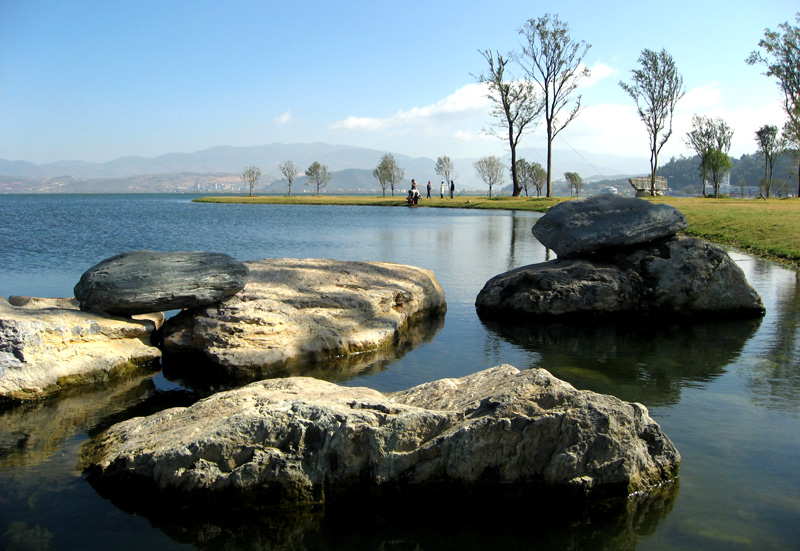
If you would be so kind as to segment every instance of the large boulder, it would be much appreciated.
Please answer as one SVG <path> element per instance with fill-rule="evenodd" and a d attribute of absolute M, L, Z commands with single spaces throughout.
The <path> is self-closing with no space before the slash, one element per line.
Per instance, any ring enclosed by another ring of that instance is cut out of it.
<path fill-rule="evenodd" d="M 217 394 L 186 408 L 172 408 L 144 418 L 135 418 L 113 426 L 86 445 L 81 456 L 92 484 L 104 495 L 132 500 L 141 495 L 141 504 L 173 502 L 200 509 L 263 508 L 333 502 L 351 495 L 413 495 L 420 499 L 482 495 L 503 503 L 508 495 L 532 502 L 554 496 L 582 499 L 589 497 L 626 497 L 676 478 L 681 456 L 643 405 L 588 391 L 580 391 L 540 369 L 521 370 L 504 365 L 458 379 L 439 380 L 387 395 L 367 388 L 350 388 L 311 378 L 271 379 Z"/>
<path fill-rule="evenodd" d="M 73 290 L 82 310 L 122 315 L 130 315 L 204 306 L 226 299 L 241 290 L 246 283 L 248 275 L 246 266 L 225 254 L 202 252 L 161 252 L 140 250 L 123 253 L 102 261 L 85 272 Z"/>
<path fill-rule="evenodd" d="M 554 206 L 533 225 L 532 233 L 545 247 L 552 250 L 562 259 L 578 257 L 604 249 L 631 246 L 658 240 L 675 234 L 689 225 L 681 212 L 669 205 L 651 203 L 647 200 L 611 195 L 596 195 L 588 198 L 565 201 Z"/>
<path fill-rule="evenodd" d="M 431 270 L 398 264 L 375 262 L 354 262 L 320 259 L 269 259 L 247 262 L 250 277 L 244 290 L 224 302 L 182 313 L 169 320 L 164 329 L 164 352 L 174 354 L 201 352 L 227 375 L 246 377 L 251 373 L 267 375 L 302 362 L 316 362 L 355 357 L 394 345 L 418 318 L 443 312 L 447 308 L 443 291 Z"/>
<path fill-rule="evenodd" d="M 161 356 L 160 350 L 151 344 L 151 337 L 164 320 L 163 314 L 154 314 L 133 319 L 111 318 L 80 311 L 75 299 L 46 299 L 23 297 L 10 297 L 9 301 L 0 298 L 0 402 L 13 403 L 43 397 L 57 392 L 63 388 L 84 384 L 95 384 L 134 370 L 154 367 Z"/>
<path fill-rule="evenodd" d="M 674 318 L 751 316 L 764 314 L 762 299 L 747 281 L 743 272 L 721 248 L 699 239 L 685 236 L 675 236 L 631 250 L 619 250 L 586 258 L 559 260 L 526 266 L 501 274 L 488 281 L 477 296 L 476 307 L 480 317 L 501 320 L 510 318 L 529 321 L 568 316 L 584 319 L 588 317 L 646 315 Z"/>

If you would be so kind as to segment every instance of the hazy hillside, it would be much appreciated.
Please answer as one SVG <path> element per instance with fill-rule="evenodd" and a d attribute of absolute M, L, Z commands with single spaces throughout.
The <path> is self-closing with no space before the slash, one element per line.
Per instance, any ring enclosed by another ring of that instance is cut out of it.
<path fill-rule="evenodd" d="M 0 192 L 41 192 L 50 191 L 73 192 L 139 192 L 233 190 L 238 177 L 247 165 L 256 165 L 262 170 L 262 177 L 256 190 L 265 193 L 282 193 L 287 182 L 276 182 L 280 177 L 279 165 L 289 159 L 302 170 L 316 161 L 328 166 L 333 176 L 326 190 L 371 193 L 380 193 L 380 187 L 372 176 L 372 171 L 386 152 L 378 150 L 320 143 L 294 144 L 275 144 L 247 147 L 218 146 L 192 153 L 170 153 L 153 158 L 125 157 L 103 163 L 92 163 L 81 161 L 61 161 L 39 165 L 24 161 L 0 160 Z M 586 179 L 609 178 L 611 174 L 636 174 L 646 172 L 648 162 L 637 158 L 609 155 L 598 155 L 570 150 L 554 151 L 554 176 L 559 179 L 565 171 L 576 171 Z M 429 180 L 436 184 L 442 179 L 434 172 L 435 158 L 413 158 L 398 154 L 392 154 L 405 172 L 407 182 L 414 178 L 423 185 Z M 454 159 L 456 185 L 460 189 L 483 190 L 485 186 L 475 173 L 473 166 L 475 159 Z M 520 151 L 520 157 L 544 164 L 545 149 L 528 149 Z M 304 182 L 299 179 L 293 185 L 293 191 L 304 188 Z"/>

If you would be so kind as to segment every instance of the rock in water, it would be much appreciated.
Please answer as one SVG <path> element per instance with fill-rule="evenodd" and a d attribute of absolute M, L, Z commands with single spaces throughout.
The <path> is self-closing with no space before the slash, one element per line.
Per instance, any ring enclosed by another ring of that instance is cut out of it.
<path fill-rule="evenodd" d="M 182 313 L 169 320 L 164 329 L 164 353 L 201 352 L 222 369 L 225 375 L 248 378 L 253 373 L 267 375 L 301 362 L 316 362 L 357 356 L 392 346 L 417 317 L 438 314 L 447 310 L 444 293 L 432 271 L 407 265 L 379 262 L 357 262 L 322 259 L 285 259 L 247 261 L 251 276 L 244 290 L 224 302 Z"/>
<path fill-rule="evenodd" d="M 218 302 L 234 295 L 245 286 L 248 276 L 247 266 L 225 254 L 202 252 L 175 252 L 131 251 L 104 260 L 85 272 L 75 287 L 74 292 L 82 310 L 122 315 L 138 314 L 204 306 Z"/>
<path fill-rule="evenodd" d="M 141 495 L 144 506 L 173 499 L 189 507 L 276 507 L 328 502 L 351 495 L 381 495 L 382 490 L 458 500 L 461 492 L 482 491 L 502 503 L 507 492 L 534 501 L 550 495 L 577 497 L 624 497 L 673 479 L 679 470 L 680 455 L 643 405 L 588 391 L 580 391 L 542 369 L 520 370 L 506 364 L 462 378 L 439 380 L 387 395 L 367 388 L 350 388 L 315 379 L 298 377 L 260 381 L 235 390 L 218 393 L 187 408 L 173 408 L 145 418 L 135 418 L 113 426 L 83 448 L 83 458 L 93 485 L 108 497 Z"/>
<path fill-rule="evenodd" d="M 163 323 L 164 317 L 161 313 L 142 316 L 138 319 L 116 319 L 80 311 L 75 301 L 68 299 L 42 299 L 26 297 L 10 297 L 10 302 L 0 298 L 0 401 L 13 403 L 51 395 L 66 387 L 87 384 L 101 383 L 113 376 L 144 367 L 154 368 L 161 355 L 161 351 L 150 343 L 151 334 Z"/>
<path fill-rule="evenodd" d="M 533 225 L 532 233 L 546 247 L 552 250 L 562 259 L 582 256 L 586 254 L 613 247 L 622 247 L 644 243 L 672 236 L 689 225 L 681 212 L 671 206 L 663 204 L 653 204 L 646 200 L 612 195 L 597 195 L 589 198 L 561 202 L 553 207 Z"/>
<path fill-rule="evenodd" d="M 660 316 L 667 318 L 758 316 L 764 313 L 763 302 L 742 271 L 721 248 L 699 239 L 685 236 L 675 236 L 656 243 L 649 243 L 638 248 L 593 255 L 592 259 L 583 258 L 554 261 L 526 266 L 498 275 L 487 282 L 476 298 L 476 309 L 481 317 L 499 320 L 511 319 L 534 322 L 547 318 L 563 317 L 642 316 Z"/>

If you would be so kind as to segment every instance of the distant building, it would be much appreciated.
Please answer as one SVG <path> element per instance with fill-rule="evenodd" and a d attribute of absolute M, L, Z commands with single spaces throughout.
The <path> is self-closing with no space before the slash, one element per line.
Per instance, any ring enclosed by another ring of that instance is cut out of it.
<path fill-rule="evenodd" d="M 651 195 L 651 178 L 648 176 L 644 177 L 633 177 L 628 180 L 631 185 L 636 191 L 635 195 L 636 197 L 649 196 Z M 656 176 L 654 184 L 655 191 L 655 195 L 664 195 L 668 189 L 666 177 L 660 176 Z"/>

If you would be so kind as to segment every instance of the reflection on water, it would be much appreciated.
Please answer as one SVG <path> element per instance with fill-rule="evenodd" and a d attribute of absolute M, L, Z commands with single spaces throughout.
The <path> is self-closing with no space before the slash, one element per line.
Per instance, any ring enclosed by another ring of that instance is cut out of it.
<path fill-rule="evenodd" d="M 457 504 L 387 502 L 376 505 L 371 501 L 347 504 L 324 512 L 320 509 L 293 511 L 285 515 L 277 514 L 208 519 L 177 518 L 173 515 L 150 516 L 153 525 L 175 540 L 205 550 L 225 549 L 230 551 L 393 550 L 427 550 L 452 549 L 465 550 L 506 549 L 585 549 L 633 551 L 641 538 L 652 534 L 673 507 L 678 495 L 679 483 L 666 484 L 650 493 L 611 503 L 604 508 L 568 512 L 548 508 L 548 504 L 532 495 L 527 503 L 506 503 L 502 501 L 479 501 Z"/>
<path fill-rule="evenodd" d="M 772 278 L 776 297 L 770 318 L 771 332 L 775 337 L 759 345 L 759 353 L 748 362 L 745 377 L 754 401 L 762 406 L 779 410 L 790 410 L 800 411 L 800 272 L 785 270 L 776 277 Z"/>
<path fill-rule="evenodd" d="M 680 400 L 681 389 L 694 382 L 706 382 L 718 375 L 739 355 L 746 342 L 757 332 L 761 318 L 715 322 L 658 324 L 652 320 L 644 322 L 640 320 L 631 324 L 606 322 L 598 325 L 568 325 L 561 323 L 514 325 L 485 320 L 483 322 L 489 331 L 532 352 L 539 353 L 538 365 L 577 387 L 615 395 L 625 400 L 642 402 L 650 406 L 661 406 L 674 404 Z"/>

